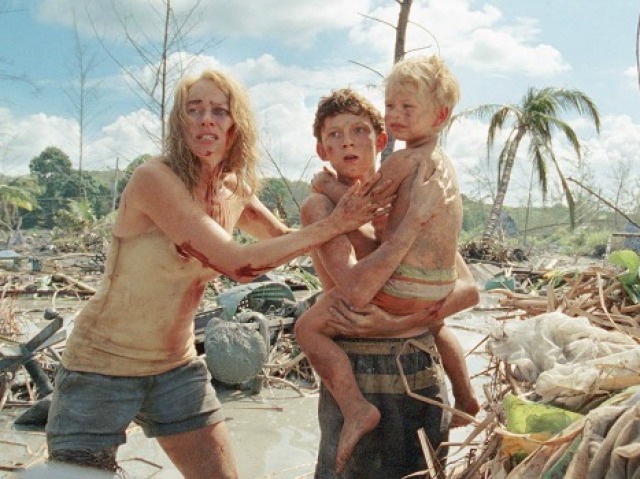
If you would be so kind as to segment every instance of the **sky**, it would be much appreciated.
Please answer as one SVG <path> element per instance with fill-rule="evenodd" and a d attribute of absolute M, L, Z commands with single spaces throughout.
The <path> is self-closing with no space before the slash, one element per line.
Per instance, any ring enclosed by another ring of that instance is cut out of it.
<path fill-rule="evenodd" d="M 640 6 L 636 0 L 413 0 L 407 37 L 408 55 L 439 54 L 460 81 L 461 99 L 454 113 L 483 104 L 519 104 L 529 88 L 557 87 L 581 90 L 596 103 L 602 122 L 599 135 L 589 120 L 571 113 L 562 116 L 576 131 L 584 149 L 581 161 L 559 136 L 554 139 L 555 151 L 565 175 L 579 177 L 611 200 L 620 187 L 638 193 L 640 169 L 640 91 L 636 61 L 636 35 Z M 148 132 L 159 133 L 159 122 L 127 72 L 148 86 L 162 40 L 164 0 L 0 0 L 0 172 L 9 175 L 27 174 L 29 162 L 50 145 L 62 149 L 78 169 L 80 131 L 76 106 L 81 57 L 89 65 L 86 82 L 90 94 L 86 106 L 82 169 L 90 170 L 120 170 L 141 154 L 157 154 L 159 150 Z M 191 74 L 209 67 L 229 73 L 247 87 L 259 124 L 263 157 L 261 172 L 265 177 L 283 175 L 292 180 L 308 180 L 323 166 L 316 154 L 311 125 L 318 100 L 336 88 L 353 87 L 384 108 L 382 79 L 392 66 L 395 29 L 400 6 L 393 0 L 254 0 L 239 2 L 216 0 L 171 0 L 177 22 L 184 25 L 180 46 L 172 49 L 169 59 L 172 87 L 179 67 Z M 497 150 L 486 152 L 487 121 L 467 119 L 454 124 L 442 145 L 454 162 L 463 192 L 477 199 L 488 198 L 487 178 L 495 183 Z M 513 173 L 507 203 L 520 204 L 526 197 L 531 180 L 524 147 Z M 146 52 L 157 52 L 146 62 L 126 40 L 124 25 Z"/>

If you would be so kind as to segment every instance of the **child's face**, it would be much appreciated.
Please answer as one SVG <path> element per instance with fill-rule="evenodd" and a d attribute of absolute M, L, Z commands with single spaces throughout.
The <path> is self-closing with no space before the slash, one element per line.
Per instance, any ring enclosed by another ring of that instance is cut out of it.
<path fill-rule="evenodd" d="M 386 130 L 395 138 L 406 142 L 408 147 L 418 144 L 438 133 L 438 126 L 442 123 L 438 121 L 439 114 L 435 108 L 430 108 L 425 99 L 420 99 L 416 88 L 412 86 L 396 86 L 387 91 L 385 97 L 385 113 L 384 117 Z"/>
<path fill-rule="evenodd" d="M 360 116 L 349 113 L 342 113 L 325 119 L 321 135 L 321 140 L 317 145 L 318 155 L 324 160 L 329 162 L 339 177 L 351 179 L 366 179 L 374 173 L 377 154 L 383 149 L 386 143 L 386 134 L 377 135 L 370 119 L 366 116 Z"/>

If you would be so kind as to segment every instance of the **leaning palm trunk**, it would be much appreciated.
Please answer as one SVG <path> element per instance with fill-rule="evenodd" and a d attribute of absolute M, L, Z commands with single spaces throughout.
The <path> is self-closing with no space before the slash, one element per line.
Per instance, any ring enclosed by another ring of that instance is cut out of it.
<path fill-rule="evenodd" d="M 492 237 L 496 229 L 501 213 L 504 201 L 508 188 L 513 167 L 515 162 L 515 158 L 519 145 L 521 139 L 524 135 L 524 131 L 520 130 L 515 137 L 510 143 L 507 149 L 507 155 L 504 164 L 504 168 L 499 179 L 497 194 L 495 199 L 487 222 L 483 234 L 483 241 Z"/>

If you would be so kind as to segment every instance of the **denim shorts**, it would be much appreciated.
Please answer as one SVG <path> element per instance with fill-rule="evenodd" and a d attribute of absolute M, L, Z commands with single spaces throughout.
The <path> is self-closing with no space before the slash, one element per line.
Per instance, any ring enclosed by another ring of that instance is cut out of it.
<path fill-rule="evenodd" d="M 190 363 L 161 374 L 141 377 L 121 377 L 67 370 L 61 364 L 56 374 L 54 391 L 46 428 L 49 451 L 65 449 L 105 449 L 126 443 L 126 430 L 132 421 L 141 426 L 147 437 L 165 436 L 194 430 L 225 420 L 224 414 L 211 382 L 211 376 L 202 358 L 197 358 Z"/>

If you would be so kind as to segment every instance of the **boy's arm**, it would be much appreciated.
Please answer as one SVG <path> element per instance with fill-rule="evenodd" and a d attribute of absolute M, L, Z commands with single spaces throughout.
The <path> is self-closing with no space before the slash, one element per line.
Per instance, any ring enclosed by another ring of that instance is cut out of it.
<path fill-rule="evenodd" d="M 354 307 L 362 307 L 369 303 L 395 270 L 410 249 L 420 231 L 421 227 L 428 222 L 437 207 L 445 205 L 451 198 L 443 193 L 447 185 L 446 178 L 440 173 L 425 182 L 424 177 L 428 167 L 421 163 L 412 186 L 410 207 L 393 234 L 372 253 L 358 261 L 347 235 L 341 235 L 318 247 L 318 255 L 324 266 L 345 299 Z M 322 208 L 308 209 L 305 221 L 318 221 L 329 212 L 331 203 L 327 197 Z M 354 288 L 355 283 L 358 287 Z"/>
<path fill-rule="evenodd" d="M 339 289 L 350 302 L 351 298 L 349 292 L 354 290 L 353 285 L 358 284 L 358 290 L 363 290 L 372 297 L 382 286 L 387 280 L 408 251 L 416 237 L 418 228 L 409 228 L 409 221 L 405 221 L 405 225 L 398 228 L 398 234 L 385 243 L 385 245 L 359 261 L 355 250 L 347 233 L 337 236 L 317 248 L 312 256 L 322 263 L 323 269 L 329 277 L 329 281 L 325 280 L 323 284 L 330 283 Z M 301 208 L 301 221 L 303 225 L 309 225 L 328 217 L 333 209 L 334 205 L 326 196 L 313 192 L 305 201 Z"/>
<path fill-rule="evenodd" d="M 394 316 L 373 305 L 368 305 L 363 308 L 354 308 L 343 301 L 339 301 L 335 307 L 331 308 L 332 317 L 329 321 L 329 325 L 337 330 L 339 335 L 343 335 L 347 337 L 397 337 L 412 329 L 427 326 L 431 328 L 442 326 L 445 318 L 477 304 L 479 300 L 479 294 L 474 278 L 459 252 L 456 257 L 456 265 L 458 276 L 454 289 L 445 299 L 422 311 L 411 315 L 401 316 Z"/>
<path fill-rule="evenodd" d="M 313 192 L 321 194 L 328 198 L 335 205 L 346 191 L 347 187 L 338 181 L 334 172 L 325 167 L 321 172 L 315 174 L 311 182 L 311 187 Z M 372 224 L 364 225 L 360 228 L 349 233 L 349 238 L 355 249 L 357 256 L 361 258 L 376 250 L 380 243 L 377 233 L 377 228 Z"/>

